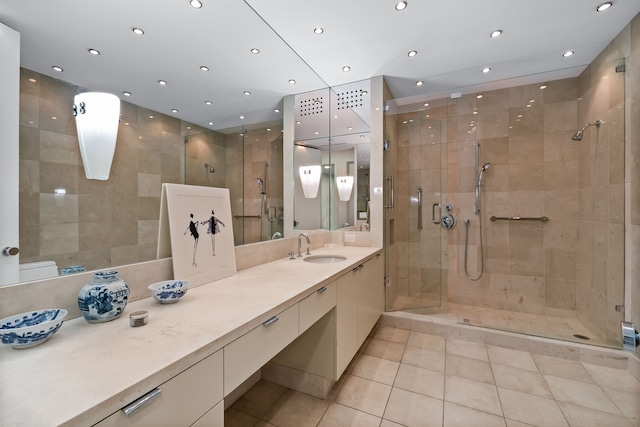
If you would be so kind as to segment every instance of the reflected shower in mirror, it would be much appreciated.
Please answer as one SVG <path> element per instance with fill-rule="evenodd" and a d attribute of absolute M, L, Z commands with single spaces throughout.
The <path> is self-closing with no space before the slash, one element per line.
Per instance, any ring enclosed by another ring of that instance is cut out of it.
<path fill-rule="evenodd" d="M 277 233 L 282 237 L 284 221 L 283 215 L 282 154 L 282 127 L 280 123 L 261 123 L 247 127 L 205 132 L 185 137 L 185 184 L 228 188 L 230 192 L 232 215 L 234 219 L 234 238 L 235 246 L 269 240 Z M 205 162 L 216 171 L 213 175 L 208 169 L 203 172 L 201 165 Z"/>

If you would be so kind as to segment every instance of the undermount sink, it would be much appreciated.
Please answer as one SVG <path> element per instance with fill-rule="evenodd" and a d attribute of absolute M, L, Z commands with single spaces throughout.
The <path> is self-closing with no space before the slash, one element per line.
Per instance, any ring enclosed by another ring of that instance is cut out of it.
<path fill-rule="evenodd" d="M 339 262 L 343 261 L 347 259 L 345 256 L 337 255 L 314 255 L 303 258 L 304 262 L 316 263 L 332 263 Z"/>

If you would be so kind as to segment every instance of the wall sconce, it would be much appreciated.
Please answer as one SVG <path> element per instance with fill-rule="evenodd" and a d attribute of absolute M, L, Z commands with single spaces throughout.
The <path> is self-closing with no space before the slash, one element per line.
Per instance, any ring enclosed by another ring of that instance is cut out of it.
<path fill-rule="evenodd" d="M 299 168 L 299 172 L 303 190 L 305 198 L 316 198 L 319 186 L 321 173 L 321 165 L 314 165 L 312 166 L 303 166 Z"/>
<path fill-rule="evenodd" d="M 73 113 L 76 119 L 76 123 L 80 150 L 87 179 L 105 180 L 109 178 L 110 170 L 115 150 L 120 114 L 120 101 L 118 97 L 112 94 L 96 92 L 88 92 L 79 94 L 74 97 Z"/>
<path fill-rule="evenodd" d="M 352 192 L 354 180 L 354 176 L 336 176 L 336 182 L 340 201 L 349 201 Z"/>

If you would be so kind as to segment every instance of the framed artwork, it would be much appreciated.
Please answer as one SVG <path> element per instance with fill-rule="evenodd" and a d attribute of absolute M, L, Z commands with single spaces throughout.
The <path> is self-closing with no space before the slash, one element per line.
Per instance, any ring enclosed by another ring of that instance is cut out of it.
<path fill-rule="evenodd" d="M 192 287 L 215 281 L 237 273 L 229 190 L 225 188 L 220 188 L 164 183 L 162 190 L 158 250 L 158 259 L 172 256 L 174 275 L 174 279 L 189 280 Z"/>

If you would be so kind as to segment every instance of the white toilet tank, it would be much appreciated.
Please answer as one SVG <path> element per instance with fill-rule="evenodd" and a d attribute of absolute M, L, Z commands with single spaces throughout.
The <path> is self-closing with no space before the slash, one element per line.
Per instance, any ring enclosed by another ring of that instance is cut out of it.
<path fill-rule="evenodd" d="M 38 280 L 50 278 L 58 276 L 58 270 L 55 261 L 42 261 L 40 262 L 35 262 L 20 264 L 19 267 L 19 278 L 20 282 Z"/>

